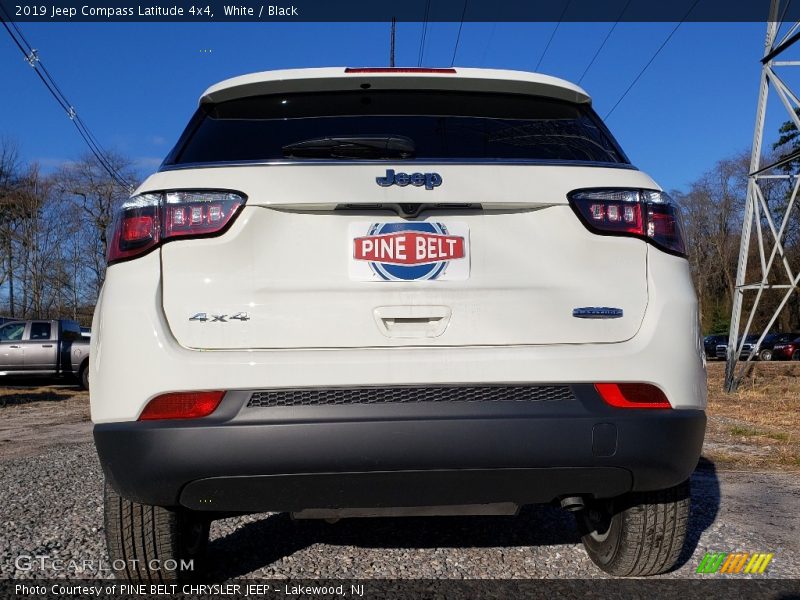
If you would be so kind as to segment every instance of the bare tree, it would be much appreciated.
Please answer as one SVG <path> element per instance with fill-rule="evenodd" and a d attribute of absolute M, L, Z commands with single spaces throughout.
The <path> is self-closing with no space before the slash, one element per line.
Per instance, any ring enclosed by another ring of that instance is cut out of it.
<path fill-rule="evenodd" d="M 26 165 L 21 161 L 18 144 L 13 140 L 0 137 L 0 283 L 6 286 L 8 293 L 6 307 L 12 315 L 21 318 L 55 318 L 67 315 L 77 320 L 88 321 L 103 282 L 108 243 L 108 231 L 117 208 L 130 192 L 115 182 L 93 155 L 88 155 L 73 163 L 66 164 L 53 175 L 44 176 L 36 164 Z M 109 160 L 117 171 L 130 181 L 135 180 L 130 161 L 118 155 L 111 155 Z"/>
<path fill-rule="evenodd" d="M 19 151 L 17 141 L 3 136 L 0 140 L 0 243 L 3 249 L 3 266 L 1 283 L 8 281 L 9 292 L 8 297 L 9 310 L 12 315 L 16 313 L 15 298 L 15 263 L 13 249 L 15 232 L 24 216 L 20 203 L 20 167 Z"/>
<path fill-rule="evenodd" d="M 105 266 L 108 247 L 108 231 L 114 217 L 115 211 L 130 192 L 119 185 L 103 168 L 96 158 L 89 154 L 77 162 L 66 165 L 56 174 L 57 188 L 82 214 L 85 227 L 83 233 L 86 244 L 85 248 L 88 268 L 92 275 L 95 296 L 99 293 L 105 274 Z M 129 181 L 134 181 L 135 177 L 129 160 L 119 155 L 108 155 L 109 161 L 115 170 L 119 172 Z"/>
<path fill-rule="evenodd" d="M 708 332 L 724 332 L 728 331 L 738 258 L 742 217 L 747 189 L 749 158 L 745 153 L 720 161 L 691 185 L 686 193 L 674 192 L 682 207 L 686 231 L 688 255 L 699 302 L 703 329 Z M 760 185 L 767 209 L 778 229 L 795 182 L 781 179 L 761 180 Z M 789 215 L 784 240 L 784 249 L 792 264 L 800 264 L 800 211 L 796 209 Z M 765 326 L 780 301 L 779 293 L 767 292 L 762 298 L 753 322 L 756 331 Z M 800 299 L 793 297 L 777 324 L 776 328 L 787 332 L 800 328 Z M 750 249 L 746 278 L 748 282 L 758 281 L 762 276 L 758 244 L 752 243 Z M 770 274 L 770 283 L 786 283 L 780 279 L 784 271 L 774 267 Z M 770 240 L 769 227 L 766 216 L 762 214 L 761 231 L 766 240 Z M 757 229 L 753 228 L 752 235 L 757 236 Z M 765 264 L 770 260 L 768 255 L 764 257 Z M 778 257 L 774 264 L 780 266 Z"/>
<path fill-rule="evenodd" d="M 674 193 L 682 206 L 686 231 L 688 254 L 700 306 L 701 319 L 704 329 L 724 331 L 727 326 L 734 291 L 739 232 L 747 185 L 748 158 L 744 153 L 732 158 L 723 160 L 693 183 L 686 194 Z"/>

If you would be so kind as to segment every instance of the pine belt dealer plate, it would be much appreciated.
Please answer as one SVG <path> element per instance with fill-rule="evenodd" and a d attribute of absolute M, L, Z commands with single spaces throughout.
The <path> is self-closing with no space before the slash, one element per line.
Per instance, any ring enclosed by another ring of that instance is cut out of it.
<path fill-rule="evenodd" d="M 391 222 L 387 223 L 356 222 L 350 224 L 348 239 L 349 278 L 356 281 L 409 281 L 432 280 L 465 280 L 469 278 L 470 268 L 469 227 L 463 222 Z"/>

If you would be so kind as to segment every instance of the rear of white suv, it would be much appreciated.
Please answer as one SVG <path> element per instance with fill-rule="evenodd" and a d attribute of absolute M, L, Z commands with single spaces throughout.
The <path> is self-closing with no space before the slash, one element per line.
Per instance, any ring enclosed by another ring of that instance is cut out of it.
<path fill-rule="evenodd" d="M 540 74 L 470 69 L 330 69 L 267 72 L 233 79 L 209 88 L 182 137 L 163 164 L 120 210 L 110 245 L 107 276 L 92 326 L 91 402 L 95 441 L 106 476 L 106 533 L 110 554 L 122 577 L 157 581 L 180 575 L 163 567 L 164 560 L 200 558 L 212 519 L 221 515 L 283 510 L 301 518 L 411 514 L 509 514 L 526 504 L 556 502 L 575 512 L 591 559 L 612 575 L 649 575 L 674 567 L 685 537 L 689 497 L 687 480 L 699 457 L 705 426 L 705 375 L 696 308 L 677 210 L 649 177 L 632 166 L 577 86 Z"/>

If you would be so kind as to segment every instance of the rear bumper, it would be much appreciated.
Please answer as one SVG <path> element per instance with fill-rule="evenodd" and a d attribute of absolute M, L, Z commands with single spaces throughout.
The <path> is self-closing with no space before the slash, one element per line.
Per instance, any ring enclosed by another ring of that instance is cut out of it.
<path fill-rule="evenodd" d="M 97 424 L 93 433 L 105 475 L 120 494 L 141 503 L 213 511 L 294 511 L 317 508 L 359 508 L 497 503 L 535 504 L 574 494 L 610 497 L 634 490 L 664 489 L 685 480 L 694 469 L 700 454 L 705 428 L 705 414 L 702 410 L 618 409 L 603 404 L 590 384 L 571 385 L 575 399 L 528 402 L 502 401 L 260 407 L 246 407 L 251 391 L 229 392 L 213 416 L 191 421 L 135 422 Z"/>

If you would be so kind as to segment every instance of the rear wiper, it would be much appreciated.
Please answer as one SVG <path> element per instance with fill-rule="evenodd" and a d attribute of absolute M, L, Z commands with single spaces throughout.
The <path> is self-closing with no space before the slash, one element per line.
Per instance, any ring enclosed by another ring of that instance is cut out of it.
<path fill-rule="evenodd" d="M 357 136 L 337 136 L 313 138 L 285 145 L 281 148 L 285 157 L 319 158 L 382 159 L 401 159 L 412 158 L 415 152 L 415 145 L 413 140 L 405 136 L 393 135 L 361 135 Z"/>

